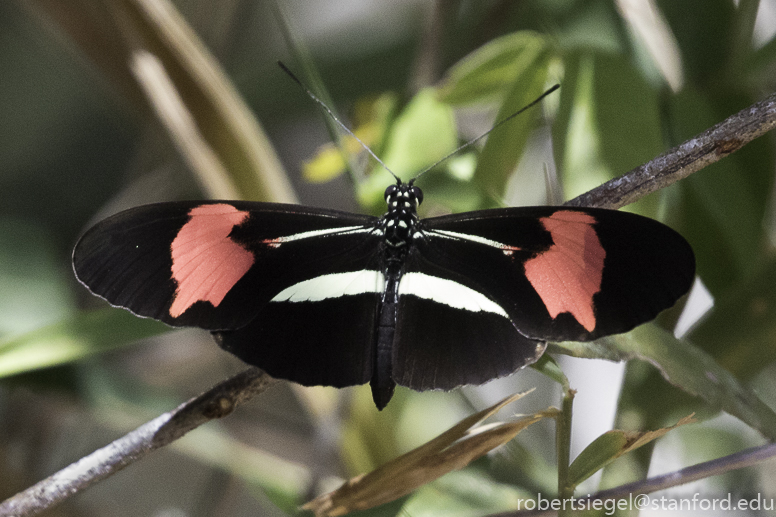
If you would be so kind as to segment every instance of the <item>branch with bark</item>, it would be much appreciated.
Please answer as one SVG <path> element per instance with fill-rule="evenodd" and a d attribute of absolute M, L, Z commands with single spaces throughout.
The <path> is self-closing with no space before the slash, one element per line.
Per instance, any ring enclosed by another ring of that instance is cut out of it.
<path fill-rule="evenodd" d="M 0 504 L 0 516 L 17 517 L 33 515 L 59 504 L 69 497 L 110 476 L 145 456 L 154 450 L 169 444 L 208 421 L 225 416 L 255 395 L 264 391 L 276 381 L 258 368 L 253 367 L 222 382 L 211 389 L 150 421 L 111 443 L 8 499 Z"/>
<path fill-rule="evenodd" d="M 617 209 L 632 203 L 644 196 L 666 187 L 715 162 L 732 153 L 776 126 L 776 93 L 741 111 L 709 129 L 637 168 L 565 203 L 566 205 Z"/>

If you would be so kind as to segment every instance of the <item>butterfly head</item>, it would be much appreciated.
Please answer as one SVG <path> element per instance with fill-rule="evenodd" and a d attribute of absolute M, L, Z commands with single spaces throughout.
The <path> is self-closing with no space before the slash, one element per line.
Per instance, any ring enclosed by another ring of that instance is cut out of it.
<path fill-rule="evenodd" d="M 400 209 L 404 209 L 412 211 L 416 210 L 423 200 L 423 191 L 418 187 L 414 186 L 412 181 L 405 183 L 398 182 L 386 188 L 384 195 L 386 203 L 388 204 L 389 210 Z"/>

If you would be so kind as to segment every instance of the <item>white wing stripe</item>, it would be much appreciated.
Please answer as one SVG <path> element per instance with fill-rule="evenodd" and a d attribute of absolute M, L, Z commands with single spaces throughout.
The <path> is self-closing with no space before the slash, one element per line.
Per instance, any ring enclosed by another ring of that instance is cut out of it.
<path fill-rule="evenodd" d="M 362 226 L 351 226 L 309 231 L 276 238 L 275 242 L 279 243 L 289 242 L 334 234 L 339 234 L 343 235 L 363 233 L 370 233 L 373 229 Z"/>
<path fill-rule="evenodd" d="M 431 230 L 424 232 L 428 235 L 442 237 L 442 238 L 464 240 L 500 249 L 508 248 L 509 246 L 505 244 L 485 238 L 480 236 L 455 232 L 444 230 Z"/>
<path fill-rule="evenodd" d="M 285 289 L 272 298 L 271 302 L 313 302 L 345 296 L 372 293 L 384 293 L 385 281 L 383 273 L 371 270 L 362 270 L 353 272 L 337 273 L 323 275 L 297 283 Z M 504 309 L 481 293 L 454 281 L 417 272 L 402 274 L 398 289 L 399 296 L 411 295 L 455 308 L 472 312 L 488 312 L 509 318 Z"/>
<path fill-rule="evenodd" d="M 406 295 L 412 295 L 446 305 L 453 308 L 476 312 L 488 312 L 500 315 L 508 319 L 508 315 L 503 308 L 482 294 L 468 287 L 453 281 L 416 272 L 403 274 L 400 281 L 398 291 L 399 296 Z"/>
<path fill-rule="evenodd" d="M 383 293 L 385 284 L 383 275 L 380 271 L 363 270 L 351 272 L 327 274 L 303 281 L 286 288 L 275 296 L 271 301 L 276 302 L 288 301 L 289 302 L 320 301 L 331 298 L 369 293 Z"/>

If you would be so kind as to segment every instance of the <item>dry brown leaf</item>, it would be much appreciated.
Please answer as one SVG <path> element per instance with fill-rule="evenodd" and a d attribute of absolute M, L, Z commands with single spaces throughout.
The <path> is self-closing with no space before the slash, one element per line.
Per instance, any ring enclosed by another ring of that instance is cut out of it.
<path fill-rule="evenodd" d="M 513 422 L 502 422 L 476 427 L 475 426 L 498 411 L 506 405 L 522 397 L 531 391 L 512 396 L 463 420 L 447 431 L 423 445 L 381 466 L 369 473 L 352 478 L 335 491 L 322 495 L 304 505 L 302 509 L 313 511 L 317 517 L 343 515 L 352 511 L 365 509 L 389 502 L 405 495 L 448 472 L 462 468 L 472 461 L 510 440 L 523 429 L 543 418 L 556 416 L 557 410 L 550 408 Z"/>

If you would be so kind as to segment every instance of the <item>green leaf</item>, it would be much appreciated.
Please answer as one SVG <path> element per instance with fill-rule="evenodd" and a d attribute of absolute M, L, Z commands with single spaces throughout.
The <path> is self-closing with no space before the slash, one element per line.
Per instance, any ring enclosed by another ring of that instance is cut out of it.
<path fill-rule="evenodd" d="M 612 461 L 619 455 L 620 451 L 624 449 L 628 441 L 624 431 L 609 431 L 601 435 L 588 445 L 574 460 L 569 468 L 569 481 L 571 485 L 575 487 Z"/>
<path fill-rule="evenodd" d="M 54 245 L 56 240 L 43 226 L 12 217 L 1 217 L 0 222 L 0 305 L 0 337 L 29 331 L 58 320 L 72 313 L 74 305 L 72 293 L 69 288 L 72 284 L 72 270 L 64 264 Z"/>
<path fill-rule="evenodd" d="M 558 156 L 562 165 L 561 172 L 566 197 L 573 198 L 652 159 L 664 150 L 657 94 L 643 77 L 624 57 L 587 53 L 570 57 L 563 87 L 560 112 L 554 130 Z M 654 215 L 658 198 L 653 196 L 639 203 L 638 212 Z"/>
<path fill-rule="evenodd" d="M 569 386 L 569 381 L 558 364 L 549 354 L 545 353 L 537 362 L 530 366 L 537 371 L 538 371 L 564 387 L 564 390 L 568 390 Z"/>
<path fill-rule="evenodd" d="M 418 93 L 396 119 L 390 130 L 383 158 L 384 162 L 400 177 L 407 178 L 427 167 L 446 155 L 456 147 L 457 137 L 453 112 L 445 103 L 440 102 L 433 89 L 425 89 Z"/>
<path fill-rule="evenodd" d="M 776 259 L 770 258 L 765 262 L 745 281 L 737 282 L 715 299 L 713 308 L 689 334 L 690 341 L 702 344 L 705 351 L 714 356 L 719 363 L 738 377 L 749 380 L 776 360 L 776 271 Z"/>
<path fill-rule="evenodd" d="M 680 185 L 683 205 L 681 225 L 682 234 L 691 242 L 696 253 L 699 276 L 714 295 L 720 294 L 751 274 L 757 266 L 757 258 L 761 255 L 764 236 L 763 219 L 771 190 L 774 171 L 772 147 L 761 139 L 749 144 L 743 149 L 683 180 Z M 687 88 L 682 93 L 672 98 L 670 104 L 671 128 L 677 140 L 681 141 L 703 131 L 751 103 L 749 99 L 741 96 L 711 95 L 705 91 Z"/>
<path fill-rule="evenodd" d="M 388 132 L 382 160 L 392 171 L 404 180 L 408 179 L 445 156 L 457 147 L 457 134 L 453 112 L 449 105 L 438 101 L 434 89 L 425 89 L 418 93 L 397 117 Z M 380 167 L 377 167 L 365 182 L 359 185 L 358 194 L 359 201 L 366 206 L 381 205 L 379 210 L 384 210 L 383 194 L 388 173 Z"/>
<path fill-rule="evenodd" d="M 110 308 L 89 312 L 81 312 L 64 320 L 18 336 L 0 341 L 0 378 L 42 368 L 54 366 L 83 359 L 93 355 L 126 346 L 139 340 L 169 331 L 169 327 L 157 321 L 139 318 L 129 312 Z"/>
<path fill-rule="evenodd" d="M 416 491 L 402 507 L 403 515 L 443 515 L 446 517 L 480 515 L 519 509 L 520 501 L 532 497 L 532 494 L 504 484 L 495 482 L 481 470 L 471 468 L 452 472 Z"/>
<path fill-rule="evenodd" d="M 653 88 L 624 56 L 596 55 L 594 61 L 593 88 L 594 114 L 600 142 L 599 148 L 602 161 L 614 176 L 618 176 L 654 158 L 664 151 L 664 146 L 657 94 Z"/>
<path fill-rule="evenodd" d="M 360 100 L 357 104 L 354 119 L 355 125 L 353 132 L 357 139 L 350 135 L 340 136 L 342 130 L 337 126 L 336 143 L 329 143 L 319 148 L 315 156 L 303 164 L 303 175 L 306 180 L 312 182 L 321 182 L 328 181 L 338 176 L 350 166 L 345 157 L 361 155 L 371 161 L 361 143 L 372 149 L 378 156 L 381 152 L 386 131 L 393 116 L 398 100 L 396 95 L 392 93 L 386 93 L 373 98 Z"/>
<path fill-rule="evenodd" d="M 559 17 L 560 26 L 552 32 L 557 45 L 565 51 L 577 52 L 581 50 L 599 53 L 627 53 L 624 37 L 623 19 L 619 16 L 615 3 L 608 0 L 589 0 L 582 2 L 560 2 L 559 6 L 566 16 Z"/>
<path fill-rule="evenodd" d="M 603 159 L 600 150 L 600 131 L 595 111 L 595 57 L 587 52 L 568 56 L 565 61 L 565 74 L 561 91 L 559 111 L 552 129 L 556 159 L 566 198 L 571 198 L 580 193 L 586 192 L 610 179 L 613 174 Z"/>
<path fill-rule="evenodd" d="M 697 86 L 704 85 L 704 87 L 726 80 L 725 74 L 728 70 L 726 66 L 732 44 L 733 32 L 733 24 L 736 8 L 735 4 L 726 0 L 684 0 L 680 2 L 673 0 L 658 0 L 657 4 L 666 19 L 681 50 L 683 66 L 688 82 Z"/>
<path fill-rule="evenodd" d="M 584 449 L 571 464 L 569 470 L 569 483 L 575 487 L 601 469 L 619 457 L 640 447 L 664 435 L 670 431 L 680 426 L 695 422 L 691 415 L 682 419 L 673 426 L 646 432 L 627 432 L 619 430 L 608 431 L 597 438 Z"/>
<path fill-rule="evenodd" d="M 474 177 L 474 181 L 481 191 L 500 199 L 503 195 L 508 181 L 516 169 L 529 136 L 536 126 L 536 116 L 541 106 L 536 106 L 525 114 L 519 116 L 490 133 L 486 143 L 480 155 Z M 497 123 L 518 111 L 539 97 L 545 90 L 551 58 L 549 51 L 545 51 L 532 60 L 525 68 L 523 72 L 511 86 L 496 118 Z M 534 173 L 541 174 L 540 170 Z"/>
<path fill-rule="evenodd" d="M 771 81 L 773 70 L 776 65 L 776 37 L 773 37 L 770 41 L 747 56 L 744 77 L 748 78 L 752 84 L 760 84 Z"/>
<path fill-rule="evenodd" d="M 610 352 L 603 358 L 610 359 L 617 358 L 621 360 L 634 358 L 648 362 L 658 369 L 665 379 L 688 394 L 699 397 L 715 409 L 727 411 L 771 439 L 776 439 L 776 413 L 760 400 L 754 392 L 742 384 L 729 372 L 723 368 L 708 354 L 688 341 L 675 338 L 672 334 L 652 324 L 646 324 L 628 333 L 601 339 L 596 344 L 582 343 L 559 343 L 554 345 L 553 350 L 561 350 L 577 357 L 601 358 L 599 351 L 602 346 Z"/>
<path fill-rule="evenodd" d="M 531 31 L 521 31 L 498 38 L 487 43 L 462 59 L 449 69 L 438 92 L 441 101 L 454 105 L 461 105 L 485 102 L 501 102 L 505 96 L 514 89 L 514 85 L 521 76 L 530 74 L 535 62 L 545 54 L 547 47 L 546 37 Z"/>

